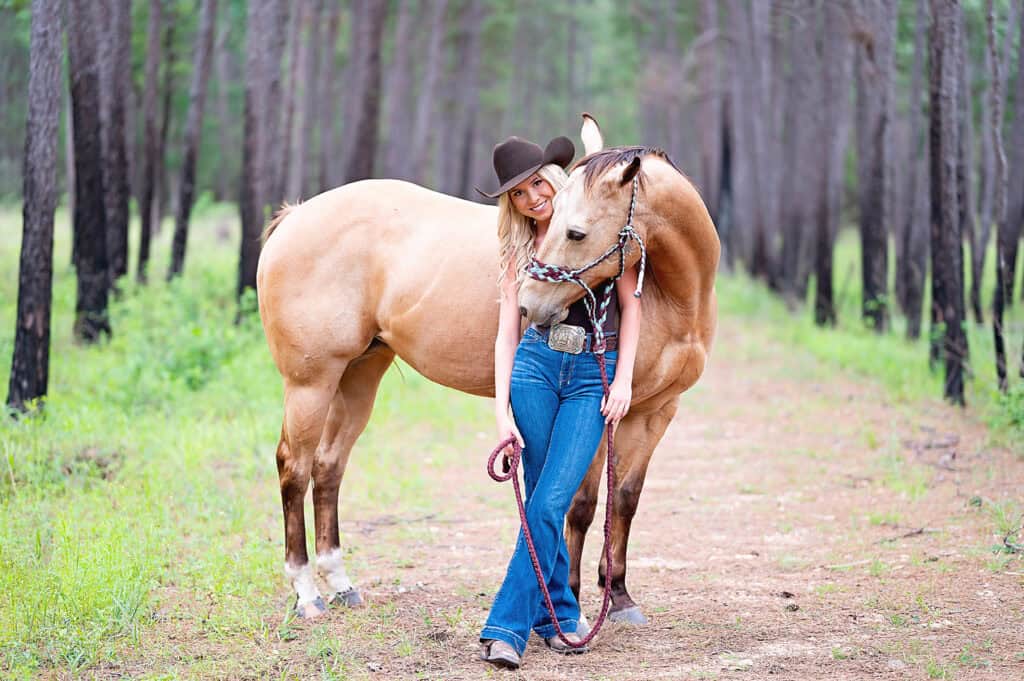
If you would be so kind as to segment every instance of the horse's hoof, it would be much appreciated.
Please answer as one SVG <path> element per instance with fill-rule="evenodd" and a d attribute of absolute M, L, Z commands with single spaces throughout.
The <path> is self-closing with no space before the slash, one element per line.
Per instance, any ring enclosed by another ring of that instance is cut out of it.
<path fill-rule="evenodd" d="M 303 604 L 296 604 L 295 609 L 296 616 L 302 619 L 315 619 L 326 612 L 327 607 L 322 598 L 318 596 L 314 601 Z"/>
<path fill-rule="evenodd" d="M 357 607 L 363 604 L 363 600 L 359 592 L 354 586 L 343 592 L 338 592 L 334 594 L 330 601 L 331 605 L 337 605 L 351 607 Z"/>
<path fill-rule="evenodd" d="M 608 619 L 615 622 L 623 622 L 638 625 L 643 625 L 648 623 L 648 619 L 643 614 L 639 607 L 635 605 L 618 611 L 613 611 L 608 614 Z"/>
<path fill-rule="evenodd" d="M 587 619 L 586 616 L 581 613 L 579 620 L 578 620 L 576 632 L 581 638 L 585 638 L 590 632 L 591 628 Z"/>

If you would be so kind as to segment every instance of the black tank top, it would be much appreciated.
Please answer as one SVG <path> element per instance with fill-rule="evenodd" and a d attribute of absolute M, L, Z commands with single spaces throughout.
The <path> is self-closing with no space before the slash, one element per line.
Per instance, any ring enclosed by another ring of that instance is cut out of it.
<path fill-rule="evenodd" d="M 585 296 L 569 306 L 568 315 L 562 323 L 582 327 L 589 333 L 594 333 L 587 313 L 584 300 Z M 603 330 L 605 334 L 615 333 L 618 331 L 620 314 L 618 296 L 614 286 L 610 293 L 611 299 L 608 305 L 607 314 Z M 609 280 L 604 280 L 592 288 L 599 301 Z"/>

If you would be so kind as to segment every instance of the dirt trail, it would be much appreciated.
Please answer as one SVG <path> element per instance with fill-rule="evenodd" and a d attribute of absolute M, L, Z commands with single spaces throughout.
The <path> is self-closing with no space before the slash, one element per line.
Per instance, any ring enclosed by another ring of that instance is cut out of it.
<path fill-rule="evenodd" d="M 652 462 L 631 538 L 628 584 L 652 622 L 644 628 L 608 625 L 590 654 L 566 659 L 550 653 L 533 638 L 519 674 L 490 670 L 476 660 L 476 635 L 501 577 L 517 530 L 511 488 L 491 483 L 482 468 L 491 433 L 481 434 L 479 451 L 466 452 L 467 465 L 436 471 L 430 481 L 439 490 L 436 516 L 396 519 L 369 508 L 354 518 L 343 506 L 345 540 L 355 546 L 354 570 L 370 605 L 357 611 L 334 610 L 318 623 L 285 625 L 293 640 L 271 636 L 245 651 L 210 648 L 205 654 L 235 657 L 231 675 L 353 678 L 696 679 L 1024 679 L 1024 559 L 996 556 L 997 509 L 1020 508 L 1024 463 L 1008 452 L 987 447 L 985 430 L 975 419 L 939 403 L 896 405 L 880 400 L 875 384 L 828 368 L 724 320 L 708 372 L 683 404 Z M 594 522 L 584 562 L 584 608 L 592 618 L 599 603 L 595 568 L 600 547 L 600 522 Z"/>

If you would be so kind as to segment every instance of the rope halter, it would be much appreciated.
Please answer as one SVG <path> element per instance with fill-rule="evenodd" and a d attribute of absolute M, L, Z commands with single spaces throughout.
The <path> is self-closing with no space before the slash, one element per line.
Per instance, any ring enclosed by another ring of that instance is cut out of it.
<path fill-rule="evenodd" d="M 617 242 L 594 260 L 580 268 L 574 269 L 544 263 L 532 257 L 527 268 L 527 275 L 536 280 L 553 283 L 572 282 L 585 291 L 584 302 L 594 335 L 593 353 L 602 355 L 605 351 L 604 325 L 615 282 L 622 276 L 625 270 L 625 248 L 629 240 L 635 240 L 640 250 L 640 267 L 634 297 L 639 298 L 642 292 L 647 255 L 644 242 L 635 229 L 633 223 L 639 188 L 639 175 L 632 179 L 632 191 L 626 224 L 619 230 Z M 603 262 L 617 252 L 619 256 L 619 272 L 610 278 L 599 301 L 596 294 L 582 279 L 582 275 Z"/>

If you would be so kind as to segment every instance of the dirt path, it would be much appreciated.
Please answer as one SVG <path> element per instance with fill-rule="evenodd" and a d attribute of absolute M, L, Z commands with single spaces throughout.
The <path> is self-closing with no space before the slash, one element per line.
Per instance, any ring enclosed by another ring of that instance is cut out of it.
<path fill-rule="evenodd" d="M 628 584 L 652 622 L 648 627 L 608 626 L 589 655 L 561 659 L 532 640 L 520 675 L 489 670 L 476 661 L 476 635 L 502 574 L 516 530 L 510 487 L 494 485 L 482 471 L 491 433 L 480 434 L 480 450 L 466 453 L 466 464 L 429 470 L 436 491 L 436 514 L 418 518 L 389 516 L 381 508 L 342 513 L 345 539 L 353 547 L 352 568 L 370 604 L 356 611 L 335 610 L 314 625 L 273 620 L 276 631 L 240 649 L 180 632 L 192 655 L 212 661 L 202 676 L 309 678 L 740 679 L 1024 679 L 1024 559 L 992 553 L 1000 525 L 1014 522 L 1021 509 L 1024 463 L 1007 452 L 987 447 L 984 427 L 956 410 L 938 404 L 892 405 L 877 398 L 877 387 L 770 343 L 725 320 L 710 368 L 698 388 L 687 395 L 652 463 L 631 538 Z M 584 565 L 584 608 L 592 617 L 599 604 L 595 570 L 600 542 L 600 522 L 592 528 Z M 168 644 L 168 629 L 158 627 L 142 645 L 152 650 Z M 164 660 L 186 677 L 198 669 L 172 656 Z M 278 603 L 284 612 L 288 595 L 283 589 Z"/>

